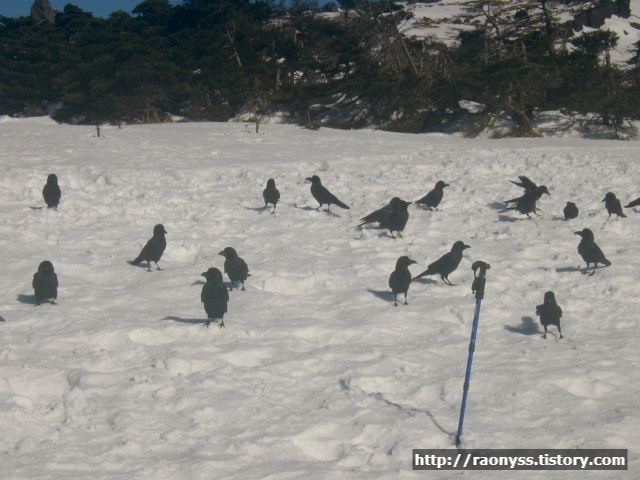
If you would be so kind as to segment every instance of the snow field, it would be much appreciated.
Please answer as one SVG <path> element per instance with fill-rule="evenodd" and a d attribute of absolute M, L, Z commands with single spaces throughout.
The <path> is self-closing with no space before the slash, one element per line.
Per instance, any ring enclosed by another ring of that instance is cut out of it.
<path fill-rule="evenodd" d="M 405 135 L 368 131 L 308 131 L 292 126 L 264 124 L 259 135 L 243 124 L 178 124 L 103 128 L 99 139 L 93 127 L 60 126 L 45 120 L 0 120 L 0 153 L 5 173 L 0 179 L 0 243 L 3 259 L 0 364 L 0 469 L 13 478 L 223 478 L 227 479 L 416 478 L 410 467 L 411 448 L 451 448 L 456 431 L 474 306 L 471 264 L 479 259 L 491 263 L 481 314 L 463 441 L 466 448 L 628 448 L 633 470 L 638 451 L 637 260 L 634 250 L 640 217 L 630 209 L 626 219 L 607 219 L 601 199 L 611 190 L 625 203 L 638 196 L 638 143 L 571 139 L 471 140 L 442 135 Z M 232 291 L 225 329 L 204 328 L 200 273 L 224 262 L 218 251 L 232 245 L 251 268 L 246 292 Z M 408 255 L 419 263 L 410 267 L 415 276 L 448 250 L 457 239 L 471 245 L 448 287 L 435 275 L 412 283 L 407 305 L 394 306 L 387 281 L 399 255 Z M 393 195 L 415 202 L 441 179 L 449 184 L 439 211 L 432 212 L 410 205 L 410 219 L 400 240 L 372 227 L 356 228 L 358 219 L 387 203 Z M 552 192 L 539 201 L 541 216 L 530 219 L 502 209 L 504 200 L 520 195 L 520 189 L 507 181 L 525 174 Z M 34 307 L 30 279 L 43 259 L 52 260 L 60 280 L 59 305 Z M 583 277 L 574 231 L 589 227 L 613 265 Z M 127 265 L 149 238 L 156 222 L 166 226 L 168 246 L 157 272 Z M 562 341 L 553 329 L 545 342 L 534 308 L 550 288 L 564 311 Z M 304 179 L 315 173 L 351 210 L 318 211 Z M 41 191 L 48 173 L 57 173 L 63 193 L 59 211 L 42 209 Z M 282 196 L 274 215 L 263 209 L 262 191 L 268 178 L 274 178 Z M 576 201 L 581 215 L 569 223 L 561 219 L 566 200 Z M 607 478 L 607 472 L 562 472 L 562 479 Z M 486 475 L 469 471 L 440 475 L 444 478 Z M 528 472 L 531 478 L 555 478 L 552 472 Z M 510 478 L 507 472 L 490 472 L 493 478 Z"/>

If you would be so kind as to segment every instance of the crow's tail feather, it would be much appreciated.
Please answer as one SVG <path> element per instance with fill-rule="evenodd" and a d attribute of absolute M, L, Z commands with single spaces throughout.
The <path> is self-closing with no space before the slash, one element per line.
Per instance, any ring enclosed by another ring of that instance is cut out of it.
<path fill-rule="evenodd" d="M 350 209 L 350 207 L 344 203 L 337 199 L 336 200 L 335 204 L 339 207 L 345 209 Z"/>

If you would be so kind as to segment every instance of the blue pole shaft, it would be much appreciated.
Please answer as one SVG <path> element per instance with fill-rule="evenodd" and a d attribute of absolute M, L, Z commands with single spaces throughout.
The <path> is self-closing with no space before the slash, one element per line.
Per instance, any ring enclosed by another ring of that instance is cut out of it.
<path fill-rule="evenodd" d="M 473 323 L 470 342 L 464 386 L 463 387 L 463 395 L 458 428 L 456 439 L 456 446 L 460 445 L 460 438 L 462 434 L 464 418 L 466 407 L 467 396 L 469 388 L 473 356 L 475 349 L 475 344 L 481 304 L 482 299 L 478 298 L 476 301 L 476 306 Z"/>
<path fill-rule="evenodd" d="M 469 388 L 473 356 L 475 349 L 475 345 L 481 306 L 481 302 L 484 296 L 485 285 L 486 281 L 485 276 L 487 271 L 491 266 L 483 261 L 478 261 L 473 263 L 474 277 L 477 270 L 481 270 L 479 276 L 475 277 L 471 290 L 475 293 L 476 299 L 476 307 L 473 321 L 465 379 L 463 390 L 463 395 L 460 415 L 458 429 L 456 437 L 456 447 L 460 445 L 466 406 L 467 395 Z"/>

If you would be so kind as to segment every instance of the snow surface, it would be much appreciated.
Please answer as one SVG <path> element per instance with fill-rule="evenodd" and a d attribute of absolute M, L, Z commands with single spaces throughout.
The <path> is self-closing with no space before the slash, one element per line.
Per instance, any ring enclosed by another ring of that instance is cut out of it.
<path fill-rule="evenodd" d="M 460 19 L 465 13 L 465 7 L 468 3 L 463 0 L 438 0 L 430 3 L 406 3 L 405 9 L 413 13 L 413 18 L 403 23 L 401 29 L 405 35 L 420 38 L 432 37 L 450 45 L 458 44 L 460 31 L 475 28 L 472 24 L 461 23 Z M 626 67 L 635 50 L 634 45 L 640 41 L 640 31 L 638 26 L 640 22 L 640 0 L 630 0 L 630 6 L 631 16 L 627 19 L 616 16 L 607 19 L 601 28 L 612 31 L 618 34 L 619 40 L 617 46 L 611 53 L 611 61 L 621 67 Z M 567 10 L 563 10 L 558 6 L 558 20 L 564 22 L 572 20 L 577 12 L 582 10 L 579 4 L 563 7 Z M 578 35 L 595 29 L 585 28 L 575 34 Z"/>
<path fill-rule="evenodd" d="M 408 135 L 371 131 L 306 130 L 290 125 L 263 124 L 258 135 L 253 126 L 233 122 L 104 127 L 99 138 L 94 127 L 58 125 L 46 119 L 0 119 L 0 158 L 2 162 L 0 244 L 2 252 L 0 350 L 0 470 L 7 479 L 347 479 L 484 478 L 573 479 L 614 478 L 613 472 L 411 472 L 412 448 L 452 448 L 456 432 L 474 307 L 472 261 L 490 262 L 462 440 L 465 448 L 629 448 L 629 479 L 640 465 L 640 358 L 638 354 L 638 234 L 640 211 L 627 210 L 628 218 L 608 220 L 601 199 L 612 190 L 626 203 L 640 196 L 640 143 L 564 138 L 489 140 L 440 135 Z M 218 251 L 233 245 L 252 271 L 244 292 L 232 291 L 225 329 L 204 328 L 200 273 L 224 262 Z M 398 256 L 408 255 L 419 263 L 410 268 L 416 276 L 460 239 L 470 245 L 449 287 L 433 276 L 412 283 L 407 304 L 394 307 L 387 282 Z M 387 203 L 394 196 L 416 201 L 441 178 L 449 184 L 439 211 L 431 212 L 412 206 L 403 239 L 374 228 L 356 228 L 358 219 Z M 520 193 L 509 181 L 520 174 L 548 186 L 552 196 L 539 200 L 542 216 L 531 219 L 502 210 L 503 201 Z M 58 304 L 35 307 L 30 279 L 44 258 L 53 262 L 60 281 Z M 574 231 L 589 227 L 613 265 L 585 277 Z M 157 272 L 129 265 L 158 223 L 166 225 L 168 246 Z M 545 341 L 534 308 L 551 289 L 564 311 L 562 341 L 553 328 Z M 351 210 L 318 211 L 305 178 L 315 173 Z M 63 194 L 59 210 L 44 209 L 41 191 L 48 173 L 57 173 Z M 274 216 L 264 209 L 261 193 L 268 178 L 274 178 L 283 196 Z M 569 223 L 560 218 L 566 200 L 576 201 L 581 215 Z"/>

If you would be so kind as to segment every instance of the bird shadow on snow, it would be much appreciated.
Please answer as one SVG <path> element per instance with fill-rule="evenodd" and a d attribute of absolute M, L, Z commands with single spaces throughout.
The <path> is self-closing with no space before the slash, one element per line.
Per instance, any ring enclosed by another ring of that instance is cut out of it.
<path fill-rule="evenodd" d="M 138 268 L 142 268 L 147 269 L 147 262 L 145 261 L 139 262 L 141 263 L 135 264 L 134 265 L 133 260 L 127 260 L 126 263 L 130 265 Z M 152 269 L 153 271 L 153 268 Z"/>
<path fill-rule="evenodd" d="M 539 331 L 538 324 L 532 317 L 527 316 L 522 318 L 522 324 L 517 326 L 505 325 L 504 329 L 512 333 L 517 333 L 523 335 L 534 335 L 542 333 Z"/>
<path fill-rule="evenodd" d="M 368 289 L 367 291 L 386 302 L 392 302 L 393 300 L 393 293 L 389 290 L 382 290 L 384 291 Z"/>
<path fill-rule="evenodd" d="M 523 220 L 528 219 L 527 217 L 521 218 L 512 217 L 507 215 L 502 214 L 498 214 L 498 221 L 503 222 L 515 222 Z"/>
<path fill-rule="evenodd" d="M 429 208 L 428 206 L 419 204 L 415 204 L 415 208 L 420 211 L 429 212 L 439 211 L 443 211 L 442 209 L 436 208 Z"/>
<path fill-rule="evenodd" d="M 314 211 L 321 212 L 316 208 L 314 208 L 309 206 L 301 207 L 295 206 L 294 208 L 307 211 Z M 342 217 L 338 214 L 337 214 L 332 211 L 323 208 L 322 212 L 324 212 L 333 217 L 341 218 Z"/>
<path fill-rule="evenodd" d="M 488 207 L 492 209 L 497 210 L 505 211 L 506 205 L 504 202 L 493 202 L 489 204 L 488 203 Z"/>
<path fill-rule="evenodd" d="M 194 324 L 202 324 L 206 323 L 207 320 L 202 318 L 183 318 L 175 316 L 168 316 L 163 319 L 164 320 L 171 320 L 179 323 Z"/>
<path fill-rule="evenodd" d="M 435 285 L 440 283 L 437 280 L 423 277 L 418 279 L 412 280 L 412 283 L 427 284 L 431 284 Z"/>
<path fill-rule="evenodd" d="M 261 206 L 263 207 L 245 207 L 245 209 L 258 212 L 261 213 L 266 212 L 267 210 L 271 210 L 274 208 L 271 206 L 266 206 L 268 207 Z"/>
<path fill-rule="evenodd" d="M 38 302 L 35 296 L 36 295 L 17 294 L 17 299 L 20 303 L 34 305 L 34 306 L 38 305 Z"/>
<path fill-rule="evenodd" d="M 366 231 L 372 235 L 374 235 L 379 238 L 388 238 L 393 239 L 404 238 L 399 235 L 397 236 L 392 236 L 388 230 L 384 230 L 380 227 L 375 227 L 375 226 L 367 228 L 361 226 L 357 226 L 356 229 L 361 232 Z"/>
<path fill-rule="evenodd" d="M 573 272 L 581 271 L 583 270 L 579 267 L 571 266 L 569 267 L 563 267 L 557 268 L 554 270 L 558 273 Z"/>

